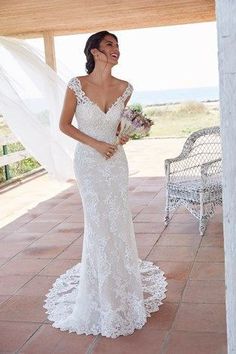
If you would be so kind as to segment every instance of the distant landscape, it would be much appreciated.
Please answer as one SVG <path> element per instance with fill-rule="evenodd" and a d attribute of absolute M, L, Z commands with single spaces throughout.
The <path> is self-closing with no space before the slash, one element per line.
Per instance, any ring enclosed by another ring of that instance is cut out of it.
<path fill-rule="evenodd" d="M 139 106 L 147 116 L 153 120 L 154 124 L 151 129 L 151 131 L 147 138 L 188 137 L 192 132 L 206 127 L 218 125 L 220 124 L 219 110 L 219 103 L 216 97 L 214 100 L 204 99 L 205 103 L 198 100 L 184 100 L 182 103 L 180 99 L 177 103 L 168 102 L 152 104 L 144 103 L 146 95 L 144 95 L 141 102 L 135 101 L 135 97 L 131 100 L 130 105 Z M 15 163 L 10 166 L 10 173 L 12 177 L 17 177 L 40 166 L 37 161 L 32 157 Z M 1 115 L 0 116 L 0 136 L 6 136 L 12 134 L 12 133 Z M 8 153 L 25 149 L 20 142 L 18 143 L 8 145 Z M 3 167 L 0 167 L 0 183 L 4 183 L 5 177 Z M 3 153 L 0 148 L 0 157 Z M 151 98 L 149 96 L 149 102 L 151 102 Z"/>
<path fill-rule="evenodd" d="M 220 124 L 219 105 L 219 101 L 211 102 L 204 102 L 191 101 L 175 104 L 169 104 L 153 106 L 147 106 L 143 109 L 144 113 L 154 121 L 154 125 L 153 125 L 149 136 L 154 138 L 157 137 L 186 137 L 193 132 L 203 128 L 218 125 Z"/>

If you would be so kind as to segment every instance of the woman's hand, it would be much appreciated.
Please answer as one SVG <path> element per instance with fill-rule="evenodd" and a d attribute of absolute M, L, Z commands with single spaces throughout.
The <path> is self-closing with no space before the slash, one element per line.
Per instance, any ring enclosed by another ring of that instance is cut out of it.
<path fill-rule="evenodd" d="M 127 143 L 129 140 L 129 136 L 127 135 L 121 135 L 121 137 L 119 139 L 119 144 L 123 145 Z"/>
<path fill-rule="evenodd" d="M 117 146 L 115 145 L 100 141 L 97 141 L 94 147 L 99 153 L 100 153 L 107 159 L 111 158 L 117 150 Z"/>

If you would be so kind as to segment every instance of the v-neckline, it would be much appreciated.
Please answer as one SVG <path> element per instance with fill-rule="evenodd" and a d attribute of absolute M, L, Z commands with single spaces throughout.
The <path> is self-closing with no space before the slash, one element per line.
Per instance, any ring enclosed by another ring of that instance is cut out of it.
<path fill-rule="evenodd" d="M 77 76 L 76 79 L 79 85 L 80 90 L 83 96 L 84 97 L 93 105 L 102 113 L 106 116 L 111 110 L 125 94 L 129 87 L 129 83 L 121 95 L 117 97 L 117 98 L 111 105 L 106 112 L 103 111 L 98 104 L 90 99 L 86 94 L 82 88 L 81 82 L 79 78 Z"/>

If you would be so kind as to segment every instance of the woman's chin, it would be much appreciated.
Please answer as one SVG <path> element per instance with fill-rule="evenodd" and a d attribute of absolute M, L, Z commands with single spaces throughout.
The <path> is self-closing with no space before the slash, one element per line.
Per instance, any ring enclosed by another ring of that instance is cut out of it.
<path fill-rule="evenodd" d="M 114 61 L 114 59 L 111 64 L 113 66 L 117 65 L 118 64 L 118 60 Z"/>

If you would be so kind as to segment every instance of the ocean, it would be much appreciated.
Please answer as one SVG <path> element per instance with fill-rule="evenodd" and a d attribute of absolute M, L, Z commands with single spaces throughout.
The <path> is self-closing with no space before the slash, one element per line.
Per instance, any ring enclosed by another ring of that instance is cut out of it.
<path fill-rule="evenodd" d="M 215 101 L 219 100 L 219 91 L 218 87 L 199 87 L 195 88 L 178 89 L 170 90 L 145 91 L 134 91 L 133 95 L 130 101 L 131 104 L 138 103 L 145 105 L 150 105 L 171 103 L 175 103 L 187 101 Z"/>
<path fill-rule="evenodd" d="M 200 88 L 192 88 L 169 90 L 143 91 L 134 91 L 129 104 L 139 103 L 143 105 L 154 105 L 171 103 L 175 103 L 194 100 L 195 101 L 218 101 L 219 97 L 218 87 L 204 87 Z M 26 99 L 27 106 L 34 112 L 39 112 L 47 110 L 45 103 L 42 99 Z"/>

